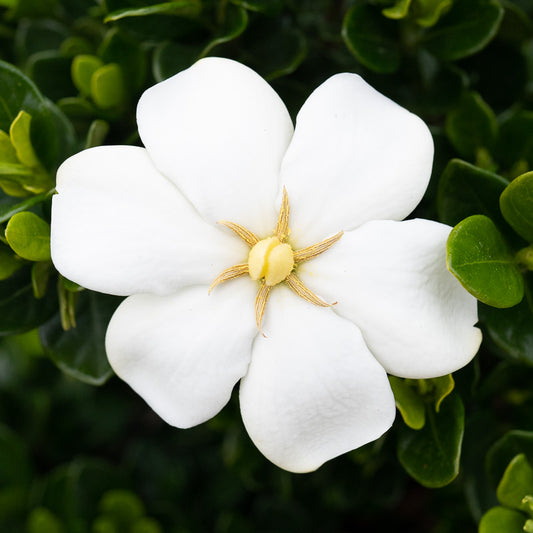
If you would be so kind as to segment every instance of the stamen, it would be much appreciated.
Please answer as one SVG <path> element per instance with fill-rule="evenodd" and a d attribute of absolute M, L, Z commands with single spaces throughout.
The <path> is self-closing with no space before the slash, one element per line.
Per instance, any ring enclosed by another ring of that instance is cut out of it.
<path fill-rule="evenodd" d="M 287 284 L 298 296 L 307 301 L 315 305 L 323 307 L 330 307 L 338 302 L 330 304 L 326 303 L 316 295 L 302 283 L 300 279 L 292 272 L 286 279 Z"/>
<path fill-rule="evenodd" d="M 248 274 L 248 264 L 240 264 L 228 268 L 221 272 L 213 281 L 208 290 L 208 294 L 219 284 L 232 279 L 239 277 L 243 275 Z"/>
<path fill-rule="evenodd" d="M 249 230 L 242 226 L 238 224 L 223 220 L 218 222 L 218 223 L 227 227 L 232 230 L 251 247 L 255 245 L 259 240 L 257 236 Z"/>
<path fill-rule="evenodd" d="M 309 260 L 325 252 L 342 237 L 344 232 L 340 230 L 340 232 L 333 236 L 325 240 L 294 252 L 294 259 L 295 263 L 297 263 Z"/>
<path fill-rule="evenodd" d="M 267 285 L 264 280 L 256 296 L 255 305 L 256 323 L 259 330 L 262 334 L 261 326 L 263 317 L 265 310 L 266 305 L 272 286 Z"/>
<path fill-rule="evenodd" d="M 289 231 L 288 227 L 289 223 L 289 213 L 290 209 L 289 204 L 288 195 L 285 187 L 284 186 L 282 201 L 279 213 L 276 229 L 276 236 L 282 244 L 287 237 L 288 237 Z"/>

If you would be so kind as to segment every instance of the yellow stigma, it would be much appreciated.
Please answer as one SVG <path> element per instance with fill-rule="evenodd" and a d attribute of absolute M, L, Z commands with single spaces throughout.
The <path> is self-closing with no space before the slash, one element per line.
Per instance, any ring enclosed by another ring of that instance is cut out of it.
<path fill-rule="evenodd" d="M 294 266 L 294 256 L 293 251 L 290 245 L 286 243 L 281 243 L 277 237 L 271 237 L 258 241 L 249 252 L 248 261 L 249 276 L 254 280 L 265 278 L 266 285 L 271 286 L 275 285 L 286 279 L 291 272 Z"/>

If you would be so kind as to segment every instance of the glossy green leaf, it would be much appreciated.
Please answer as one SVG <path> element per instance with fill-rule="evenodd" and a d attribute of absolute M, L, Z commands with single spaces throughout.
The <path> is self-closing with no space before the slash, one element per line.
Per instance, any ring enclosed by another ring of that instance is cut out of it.
<path fill-rule="evenodd" d="M 421 429 L 425 423 L 425 416 L 426 406 L 424 401 L 416 391 L 406 380 L 393 376 L 389 376 L 389 380 L 395 399 L 396 406 L 400 413 L 406 425 L 415 430 Z"/>
<path fill-rule="evenodd" d="M 452 394 L 444 401 L 438 414 L 431 410 L 427 411 L 427 420 L 423 428 L 417 431 L 405 427 L 401 430 L 398 443 L 398 459 L 409 475 L 424 486 L 433 488 L 445 486 L 455 479 L 459 471 L 459 466 L 464 428 L 464 408 L 460 397 L 456 394 Z"/>
<path fill-rule="evenodd" d="M 91 79 L 91 94 L 94 101 L 97 106 L 102 109 L 110 109 L 120 106 L 125 100 L 125 94 L 123 76 L 120 67 L 116 64 L 109 64 L 100 68 L 96 71 Z"/>
<path fill-rule="evenodd" d="M 446 224 L 454 226 L 464 219 L 475 214 L 485 215 L 492 219 L 500 228 L 506 225 L 500 212 L 499 205 L 499 197 L 509 182 L 503 177 L 475 166 L 467 162 L 457 159 L 452 159 L 447 165 L 440 179 L 437 200 L 437 206 L 440 220 Z"/>
<path fill-rule="evenodd" d="M 32 118 L 29 114 L 22 110 L 21 110 L 10 126 L 10 137 L 12 145 L 16 152 L 18 160 L 24 165 L 31 167 L 40 167 L 40 162 L 34 151 L 30 137 L 30 131 Z"/>
<path fill-rule="evenodd" d="M 474 92 L 469 92 L 464 94 L 459 106 L 450 112 L 446 118 L 446 132 L 451 142 L 457 151 L 464 157 L 475 160 L 477 154 L 480 149 L 486 149 L 490 150 L 494 144 L 497 134 L 497 124 L 495 116 L 492 110 L 483 100 L 480 95 Z"/>
<path fill-rule="evenodd" d="M 0 96 L 0 129 L 8 132 L 11 124 L 22 109 L 32 116 L 31 141 L 38 158 L 47 170 L 54 170 L 66 157 L 72 153 L 75 137 L 72 125 L 52 103 L 45 99 L 32 81 L 10 64 L 0 61 L 0 85 L 2 89 Z"/>
<path fill-rule="evenodd" d="M 511 307 L 517 304 L 522 300 L 524 293 L 524 283 L 522 275 L 508 247 L 501 234 L 491 219 L 483 215 L 474 215 L 460 222 L 450 233 L 447 243 L 447 267 L 468 291 L 481 301 L 489 305 L 500 308 Z"/>
<path fill-rule="evenodd" d="M 397 71 L 401 62 L 401 55 L 397 39 L 397 27 L 396 23 L 383 17 L 380 11 L 372 6 L 360 3 L 351 7 L 343 20 L 342 37 L 349 50 L 360 63 L 374 71 L 381 73 L 391 73 Z"/>
<path fill-rule="evenodd" d="M 486 468 L 489 479 L 494 488 L 496 488 L 506 469 L 513 458 L 520 454 L 525 454 L 530 464 L 532 464 L 533 458 L 533 431 L 513 430 L 508 432 L 496 442 L 492 446 L 487 454 L 486 461 Z"/>
<path fill-rule="evenodd" d="M 501 211 L 507 222 L 512 226 L 514 230 L 530 243 L 533 243 L 533 171 L 518 177 L 511 182 L 503 192 L 500 198 L 500 203 Z"/>
<path fill-rule="evenodd" d="M 29 268 L 21 268 L 6 280 L 0 282 L 0 336 L 11 335 L 24 332 L 34 328 L 48 320 L 57 309 L 57 296 L 55 291 L 48 291 L 45 297 L 39 301 L 34 298 Z"/>
<path fill-rule="evenodd" d="M 5 233 L 8 243 L 15 252 L 22 258 L 32 261 L 45 261 L 50 260 L 50 225 L 40 217 L 29 211 L 15 214 L 8 222 Z"/>
<path fill-rule="evenodd" d="M 527 511 L 530 507 L 522 501 L 525 496 L 533 496 L 533 470 L 526 457 L 525 454 L 519 454 L 513 458 L 506 469 L 497 489 L 497 496 L 500 503 L 505 506 L 519 510 Z"/>
<path fill-rule="evenodd" d="M 76 307 L 76 326 L 67 331 L 63 330 L 60 317 L 56 316 L 40 328 L 40 336 L 45 351 L 58 366 L 62 370 L 72 377 L 93 385 L 101 385 L 112 375 L 112 371 L 107 360 L 104 343 L 106 329 L 112 314 L 122 299 L 90 291 L 84 291 L 79 294 Z"/>
<path fill-rule="evenodd" d="M 201 45 L 183 45 L 179 43 L 171 42 L 163 42 L 154 51 L 152 68 L 154 77 L 158 83 L 191 66 L 199 57 L 203 49 Z"/>
<path fill-rule="evenodd" d="M 483 516 L 480 522 L 478 533 L 524 533 L 523 527 L 526 519 L 525 515 L 517 511 L 498 506 L 490 509 Z"/>
<path fill-rule="evenodd" d="M 96 71 L 103 66 L 103 62 L 99 57 L 92 55 L 78 55 L 73 60 L 71 69 L 72 79 L 76 87 L 83 96 L 91 96 L 91 80 Z"/>
<path fill-rule="evenodd" d="M 144 7 L 122 9 L 114 11 L 106 16 L 104 22 L 111 22 L 130 17 L 140 17 L 152 15 L 169 15 L 194 16 L 198 14 L 201 8 L 201 4 L 199 0 L 178 0 Z"/>
<path fill-rule="evenodd" d="M 449 396 L 452 392 L 454 390 L 455 384 L 452 374 L 448 374 L 448 375 L 422 380 L 429 388 L 429 394 L 431 394 L 432 403 L 434 404 L 434 408 L 437 414 L 440 410 L 441 405 L 445 398 Z"/>
<path fill-rule="evenodd" d="M 497 0 L 468 0 L 468 1 L 455 1 L 452 8 L 424 37 L 422 43 L 427 50 L 442 60 L 453 61 L 469 56 L 483 49 L 496 35 L 504 13 L 503 9 Z"/>

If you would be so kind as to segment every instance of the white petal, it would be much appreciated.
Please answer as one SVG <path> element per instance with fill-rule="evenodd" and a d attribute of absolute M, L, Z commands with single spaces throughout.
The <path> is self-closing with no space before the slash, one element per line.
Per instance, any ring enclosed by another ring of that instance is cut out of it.
<path fill-rule="evenodd" d="M 447 374 L 464 366 L 475 356 L 481 341 L 481 331 L 473 326 L 477 321 L 477 301 L 460 284 L 446 268 L 446 243 L 451 227 L 436 222 L 417 219 L 402 222 L 386 221 L 369 222 L 356 230 L 347 233 L 327 252 L 300 266 L 299 274 L 304 283 L 328 301 L 338 301 L 335 310 L 358 325 L 370 350 L 390 374 L 402 377 L 417 378 L 429 378 Z"/>
<path fill-rule="evenodd" d="M 116 373 L 125 381 L 169 424 L 183 428 L 194 426 L 215 416 L 229 400 L 234 385 L 245 373 L 249 362 L 253 338 L 257 335 L 253 307 L 256 285 L 249 279 L 231 280 L 216 288 L 208 296 L 207 287 L 200 286 L 186 288 L 172 296 L 136 295 L 127 298 L 119 307 L 112 318 L 106 336 L 106 349 L 110 363 Z"/>
<path fill-rule="evenodd" d="M 197 283 L 209 284 L 222 269 L 246 259 L 248 250 L 238 239 L 204 222 L 176 188 L 154 168 L 144 149 L 131 146 L 105 146 L 84 151 L 70 158 L 60 166 L 57 176 L 57 195 L 53 197 L 51 241 L 52 258 L 56 267 L 63 275 L 87 288 L 111 294 L 126 295 L 142 292 L 169 293 L 185 285 Z"/>
<path fill-rule="evenodd" d="M 281 184 L 286 186 L 291 202 L 291 223 L 292 237 L 303 247 L 340 231 L 352 229 L 369 220 L 380 219 L 400 220 L 406 217 L 421 200 L 430 178 L 433 154 L 433 141 L 430 133 L 423 121 L 376 91 L 357 75 L 345 73 L 333 76 L 313 92 L 298 114 L 294 136 L 282 164 Z"/>
<path fill-rule="evenodd" d="M 159 170 L 178 185 L 181 190 L 207 220 L 213 223 L 223 219 L 244 225 L 261 236 L 271 231 L 275 223 L 274 199 L 278 190 L 280 163 L 293 132 L 291 119 L 282 101 L 269 85 L 251 69 L 231 60 L 218 58 L 204 58 L 186 70 L 150 88 L 142 96 L 137 107 L 137 118 L 140 136 Z"/>
<path fill-rule="evenodd" d="M 280 467 L 293 472 L 308 472 L 316 469 L 326 461 L 378 438 L 391 426 L 395 415 L 394 400 L 386 374 L 369 352 L 357 327 L 338 316 L 329 309 L 316 307 L 300 299 L 283 286 L 275 289 L 267 305 L 264 330 L 267 336 L 258 338 L 254 344 L 250 368 L 245 378 L 241 381 L 240 398 L 243 421 L 253 442 L 268 459 Z"/>

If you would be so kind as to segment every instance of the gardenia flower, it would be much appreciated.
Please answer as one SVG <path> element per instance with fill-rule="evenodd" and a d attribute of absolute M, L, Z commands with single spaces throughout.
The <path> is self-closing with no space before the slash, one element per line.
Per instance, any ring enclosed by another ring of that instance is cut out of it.
<path fill-rule="evenodd" d="M 298 113 L 295 130 L 284 104 L 270 86 L 252 70 L 229 59 L 207 58 L 143 93 L 137 108 L 138 131 L 145 147 L 111 146 L 92 148 L 70 158 L 59 168 L 52 210 L 52 258 L 60 273 L 89 289 L 127 297 L 112 317 L 105 341 L 111 367 L 167 422 L 182 429 L 199 424 L 216 415 L 229 400 L 233 387 L 240 379 L 240 406 L 245 428 L 260 451 L 275 464 L 294 473 L 312 471 L 330 459 L 379 438 L 395 420 L 395 404 L 386 373 L 409 378 L 431 378 L 455 371 L 470 361 L 480 345 L 476 302 L 447 270 L 445 246 L 451 227 L 421 219 L 402 221 L 421 200 L 430 178 L 434 143 L 423 121 L 375 91 L 357 75 L 346 73 L 333 76 L 315 90 Z"/>

